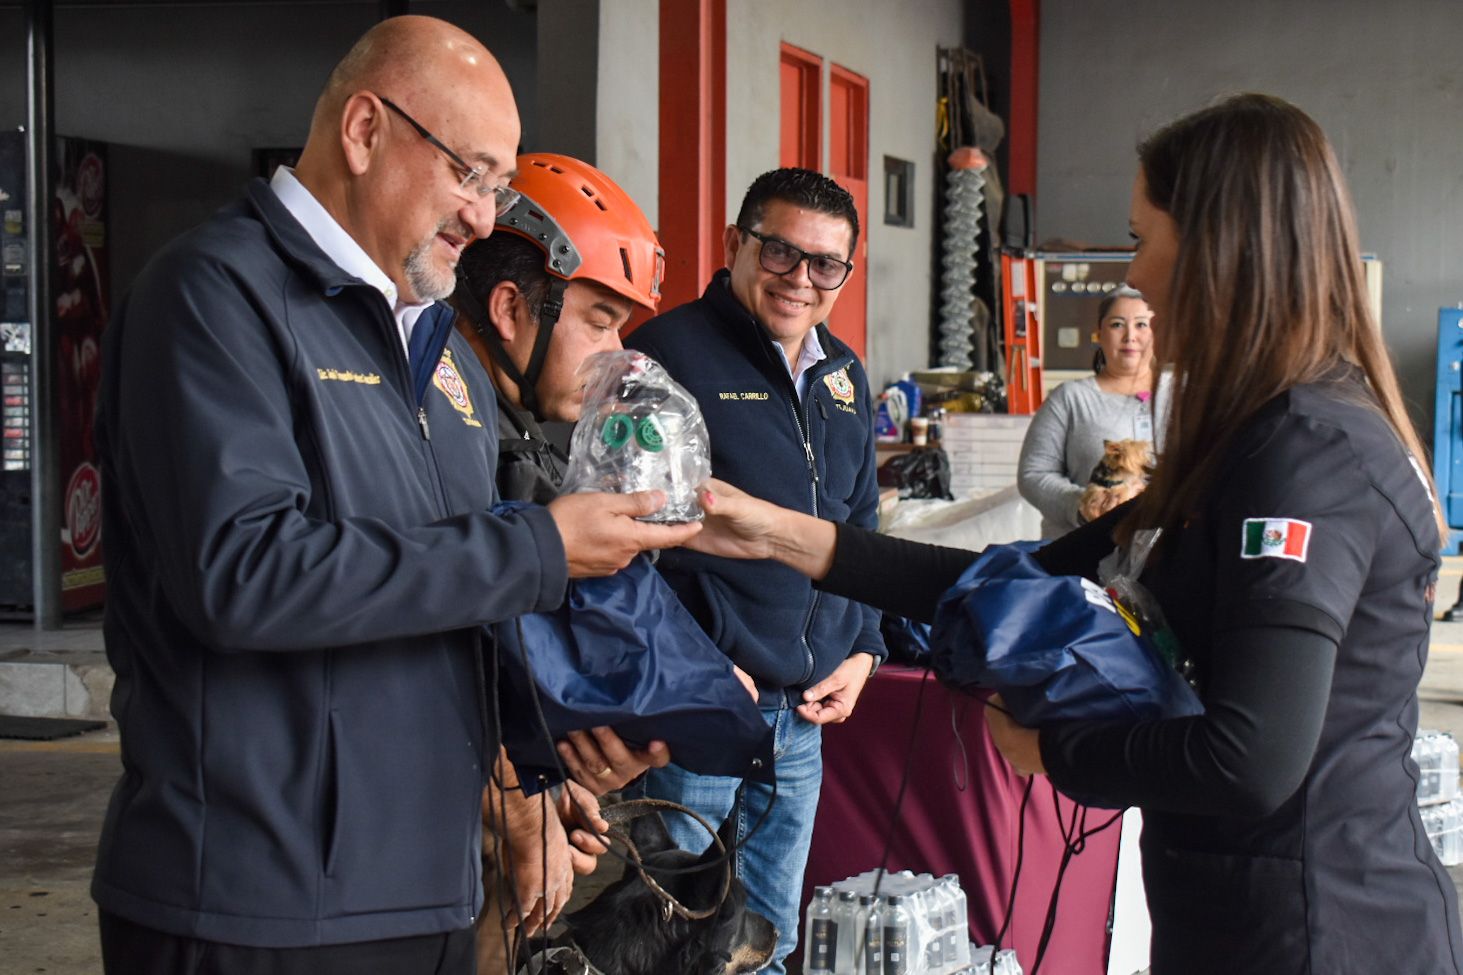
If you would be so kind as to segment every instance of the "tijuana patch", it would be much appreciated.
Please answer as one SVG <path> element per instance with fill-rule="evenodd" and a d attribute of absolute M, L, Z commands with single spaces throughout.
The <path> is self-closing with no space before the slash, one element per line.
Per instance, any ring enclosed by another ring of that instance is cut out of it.
<path fill-rule="evenodd" d="M 852 405 L 855 398 L 855 388 L 848 376 L 846 367 L 824 376 L 824 381 L 836 402 Z"/>

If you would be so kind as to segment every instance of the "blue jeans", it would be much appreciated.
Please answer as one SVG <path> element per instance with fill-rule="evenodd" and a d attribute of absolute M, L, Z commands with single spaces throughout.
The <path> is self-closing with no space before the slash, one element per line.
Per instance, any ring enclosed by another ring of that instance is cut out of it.
<path fill-rule="evenodd" d="M 765 720 L 774 728 L 774 749 L 777 795 L 763 824 L 737 852 L 737 872 L 748 891 L 748 907 L 767 918 L 780 932 L 771 963 L 762 971 L 778 975 L 785 975 L 784 959 L 796 949 L 799 938 L 799 910 L 803 879 L 821 787 L 822 767 L 820 726 L 809 723 L 786 706 L 762 709 Z M 676 802 L 695 810 L 715 828 L 727 819 L 743 780 L 732 777 L 696 775 L 674 765 L 652 770 L 628 792 Z M 759 820 L 773 797 L 771 787 L 746 780 L 741 805 L 735 812 L 738 845 Z M 672 813 L 664 817 L 672 838 L 680 848 L 700 854 L 712 842 L 704 829 L 688 817 Z"/>

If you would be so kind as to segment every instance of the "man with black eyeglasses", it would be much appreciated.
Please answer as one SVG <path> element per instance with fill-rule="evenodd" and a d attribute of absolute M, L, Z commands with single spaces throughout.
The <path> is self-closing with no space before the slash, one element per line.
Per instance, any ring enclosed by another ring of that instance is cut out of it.
<path fill-rule="evenodd" d="M 447 305 L 461 251 L 509 207 L 520 123 L 505 75 L 476 39 L 439 19 L 400 16 L 373 27 L 334 69 L 319 99 L 298 167 L 249 185 L 245 199 L 167 246 L 142 272 L 106 331 L 97 442 L 106 486 L 107 651 L 117 676 L 112 709 L 120 730 L 123 772 L 106 814 L 93 884 L 108 975 L 471 973 L 480 890 L 481 795 L 496 745 L 484 692 L 483 625 L 562 604 L 568 578 L 612 574 L 640 551 L 678 545 L 697 530 L 635 521 L 664 502 L 652 495 L 577 494 L 495 517 L 498 446 L 494 391 Z"/>
<path fill-rule="evenodd" d="M 714 474 L 744 490 L 791 508 L 869 528 L 878 524 L 871 398 L 863 368 L 851 350 L 829 332 L 825 322 L 848 275 L 859 228 L 853 197 L 834 181 L 809 170 L 786 168 L 766 173 L 753 182 L 724 238 L 727 268 L 716 273 L 701 298 L 651 320 L 624 343 L 657 359 L 697 398 L 709 429 Z M 735 664 L 755 678 L 764 715 L 775 728 L 776 792 L 753 781 L 694 775 L 674 765 L 646 773 L 644 794 L 685 804 L 713 823 L 723 822 L 740 795 L 738 841 L 757 827 L 739 853 L 739 868 L 749 893 L 749 907 L 773 921 L 781 935 L 769 972 L 783 973 L 785 958 L 797 947 L 799 898 L 821 783 L 821 725 L 847 720 L 865 683 L 886 654 L 875 610 L 814 590 L 805 577 L 769 562 L 737 562 L 680 550 L 663 554 L 658 566 L 688 608 Z M 698 851 L 707 844 L 694 822 L 667 817 L 672 834 L 683 847 Z"/>

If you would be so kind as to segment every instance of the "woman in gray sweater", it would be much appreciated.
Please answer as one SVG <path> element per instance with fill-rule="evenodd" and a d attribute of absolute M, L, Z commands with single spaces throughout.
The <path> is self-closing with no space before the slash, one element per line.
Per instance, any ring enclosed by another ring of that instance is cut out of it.
<path fill-rule="evenodd" d="M 1099 501 L 1081 502 L 1094 468 L 1104 456 L 1104 440 L 1137 440 L 1149 442 L 1156 456 L 1167 417 L 1168 389 L 1159 381 L 1157 403 L 1154 399 L 1152 312 L 1139 291 L 1123 286 L 1106 295 L 1100 306 L 1093 377 L 1066 382 L 1056 388 L 1034 416 L 1023 443 L 1018 470 L 1018 491 L 1042 513 L 1042 538 L 1055 538 L 1104 513 Z"/>

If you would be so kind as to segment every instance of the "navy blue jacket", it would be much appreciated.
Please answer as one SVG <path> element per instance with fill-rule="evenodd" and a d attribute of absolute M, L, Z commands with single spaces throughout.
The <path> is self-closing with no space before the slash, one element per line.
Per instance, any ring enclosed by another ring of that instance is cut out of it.
<path fill-rule="evenodd" d="M 816 327 L 826 358 L 809 369 L 808 393 L 800 403 L 780 348 L 731 292 L 725 269 L 715 275 L 701 298 L 650 320 L 624 343 L 655 358 L 697 399 L 709 429 L 714 475 L 748 492 L 789 508 L 867 528 L 877 527 L 878 486 L 876 482 L 871 398 L 865 373 L 855 354 L 821 324 Z M 886 657 L 877 610 L 814 589 L 807 577 L 772 561 L 740 562 L 682 550 L 664 551 L 657 567 L 715 642 L 763 688 L 763 704 L 775 703 L 785 691 L 798 692 L 826 677 L 854 651 Z"/>
<path fill-rule="evenodd" d="M 546 510 L 534 507 L 504 519 L 486 513 L 495 500 L 496 414 L 491 386 L 444 305 L 427 310 L 415 327 L 432 329 L 433 347 L 412 376 L 384 296 L 331 263 L 261 180 L 243 201 L 166 247 L 145 269 L 105 332 L 98 443 L 103 466 L 108 596 L 105 629 L 124 770 L 105 819 L 92 891 L 102 909 L 174 934 L 245 945 L 291 947 L 436 933 L 470 926 L 481 904 L 479 853 L 484 757 L 495 753 L 485 722 L 480 637 L 484 623 L 560 605 L 567 582 L 562 542 Z"/>

